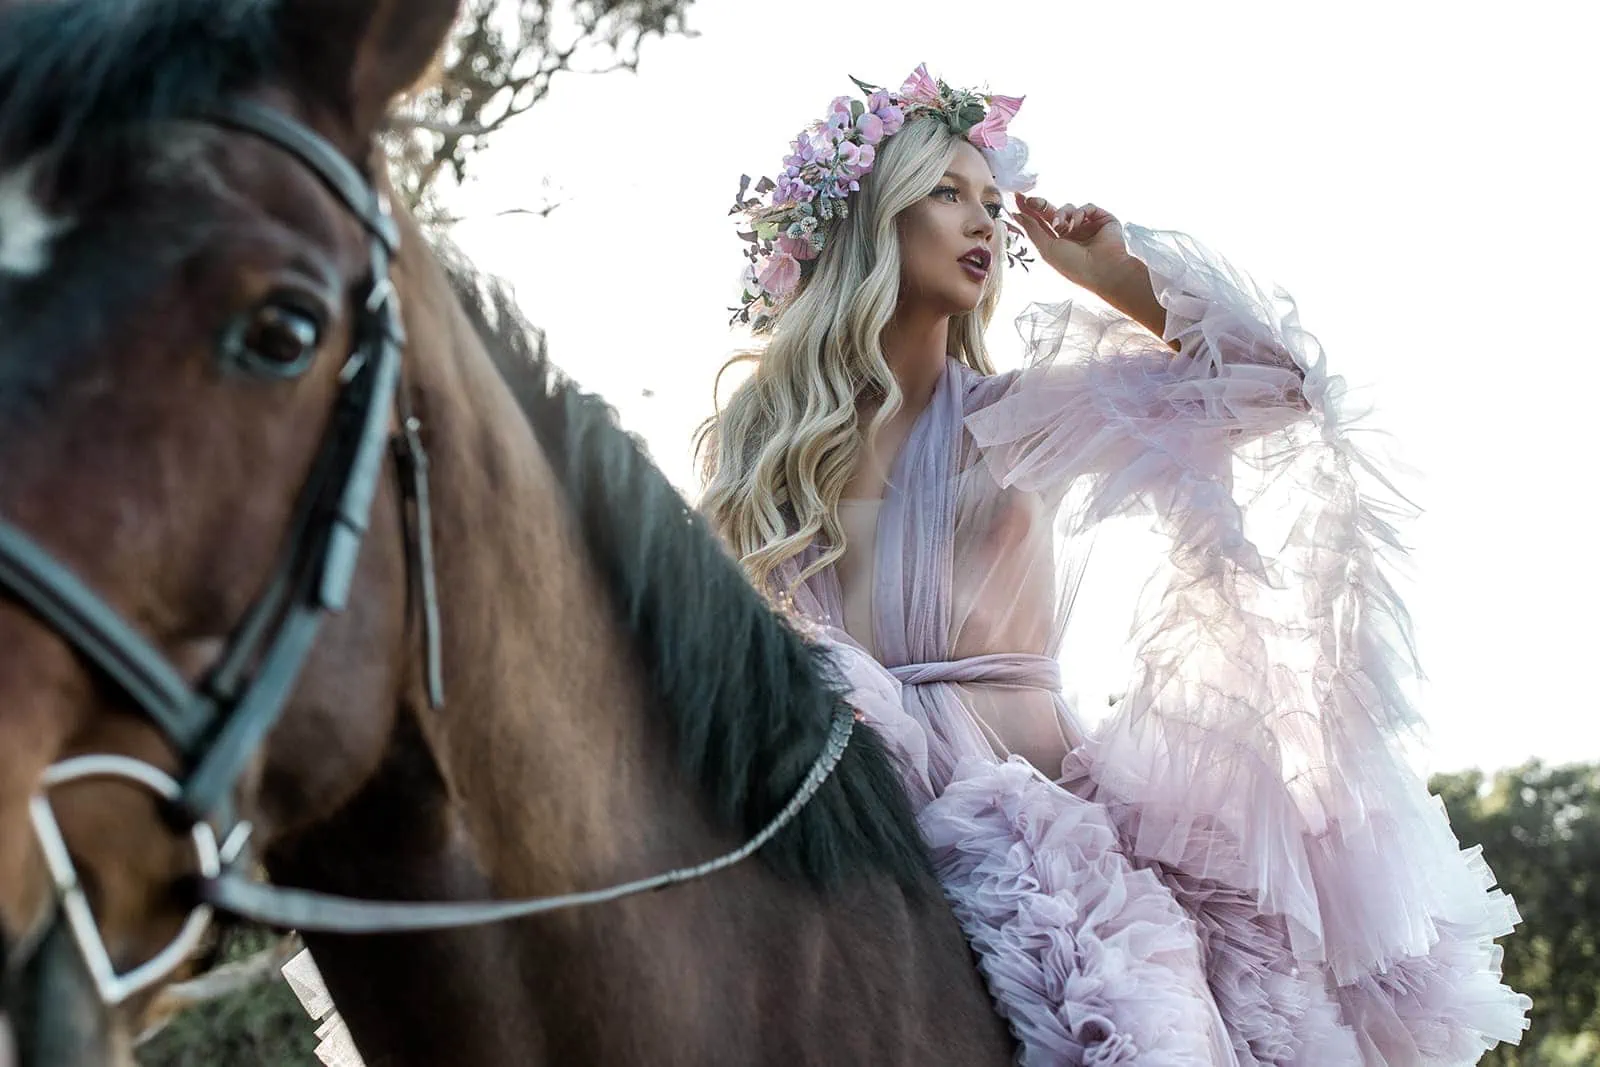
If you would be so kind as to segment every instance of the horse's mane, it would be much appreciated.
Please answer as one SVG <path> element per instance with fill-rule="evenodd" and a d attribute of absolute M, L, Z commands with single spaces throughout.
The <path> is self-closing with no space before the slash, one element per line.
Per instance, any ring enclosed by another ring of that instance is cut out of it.
<path fill-rule="evenodd" d="M 440 256 L 464 310 L 512 390 L 560 479 L 584 538 L 677 736 L 681 767 L 700 782 L 720 817 L 749 836 L 755 832 L 790 798 L 823 746 L 842 691 L 825 653 L 809 643 L 758 594 L 703 520 L 650 461 L 639 441 L 619 428 L 614 411 L 598 397 L 584 393 L 550 366 L 542 335 L 527 323 L 506 286 L 478 275 L 456 251 L 441 247 Z M 833 778 L 788 829 L 767 846 L 762 855 L 781 870 L 828 884 L 847 870 L 865 868 L 889 871 L 905 885 L 926 884 L 928 859 L 890 757 L 875 734 L 859 726 Z"/>
<path fill-rule="evenodd" d="M 0 10 L 0 162 L 15 163 L 41 151 L 69 145 L 88 129 L 107 129 L 194 114 L 266 79 L 277 69 L 280 59 L 273 4 L 255 0 L 32 0 Z"/>

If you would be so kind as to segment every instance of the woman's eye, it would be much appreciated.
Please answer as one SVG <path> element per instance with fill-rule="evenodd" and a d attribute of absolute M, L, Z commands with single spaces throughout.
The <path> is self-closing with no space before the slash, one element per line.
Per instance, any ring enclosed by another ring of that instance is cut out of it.
<path fill-rule="evenodd" d="M 940 186 L 935 189 L 933 193 L 934 196 L 947 199 L 952 199 L 957 196 L 958 192 L 954 187 L 948 186 Z"/>
<path fill-rule="evenodd" d="M 1002 211 L 1002 204 L 991 202 L 985 205 L 987 211 L 991 219 L 998 219 Z"/>

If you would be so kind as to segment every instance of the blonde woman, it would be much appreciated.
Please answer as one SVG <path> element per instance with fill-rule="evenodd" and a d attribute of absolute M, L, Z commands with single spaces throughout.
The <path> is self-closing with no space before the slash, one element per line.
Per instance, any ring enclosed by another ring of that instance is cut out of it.
<path fill-rule="evenodd" d="M 1528 1001 L 1500 983 L 1497 938 L 1518 920 L 1481 858 L 1460 849 L 1441 810 L 1398 752 L 1397 735 L 1416 721 L 1399 686 L 1409 647 L 1405 612 L 1383 574 L 1398 545 L 1386 483 L 1350 438 L 1340 388 L 1284 293 L 1265 294 L 1186 237 L 1123 225 L 1106 211 L 1027 198 L 1026 149 L 1007 129 L 1022 100 L 952 88 L 919 68 L 897 92 L 859 84 L 865 98 L 841 97 L 794 142 L 777 181 L 740 190 L 750 257 L 742 318 L 755 330 L 754 371 L 702 433 L 705 512 L 753 577 L 830 649 L 861 716 L 897 749 L 935 864 L 1026 1064 L 1467 1064 L 1523 1031 Z M 1139 628 L 1138 672 L 1109 720 L 1089 731 L 1063 699 L 1057 656 L 1080 566 L 1056 549 L 1107 517 L 1148 513 L 1172 539 L 1161 599 Z M 997 375 L 984 340 L 1005 265 L 1022 233 L 1050 267 L 1110 307 L 1032 307 L 1021 324 L 1029 355 L 1024 370 Z M 1271 543 L 1252 543 L 1246 514 L 1291 518 Z M 1260 472 L 1248 510 L 1233 480 L 1240 459 Z"/>

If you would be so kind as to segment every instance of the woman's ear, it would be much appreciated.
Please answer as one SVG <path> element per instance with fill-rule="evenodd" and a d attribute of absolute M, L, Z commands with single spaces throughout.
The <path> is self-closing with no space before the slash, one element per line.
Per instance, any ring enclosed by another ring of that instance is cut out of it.
<path fill-rule="evenodd" d="M 424 76 L 446 39 L 460 7 L 460 0 L 278 0 L 278 25 L 287 67 L 296 74 L 301 88 L 345 118 L 351 133 L 363 144 L 375 134 L 393 99 Z"/>

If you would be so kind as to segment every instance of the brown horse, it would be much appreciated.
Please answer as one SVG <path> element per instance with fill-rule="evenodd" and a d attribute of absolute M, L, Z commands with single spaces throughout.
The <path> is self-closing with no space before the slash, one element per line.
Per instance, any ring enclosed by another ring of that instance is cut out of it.
<path fill-rule="evenodd" d="M 823 752 L 842 705 L 820 656 L 773 613 L 605 408 L 550 374 L 510 302 L 445 264 L 402 217 L 396 256 L 373 181 L 375 136 L 390 102 L 424 71 L 452 23 L 454 0 L 0 0 L 0 533 L 0 927 L 5 1005 L 23 1067 L 125 1062 L 129 1027 L 157 985 L 109 996 L 66 902 L 80 898 L 110 966 L 127 972 L 172 943 L 216 872 L 195 858 L 211 838 L 249 823 L 242 868 L 259 858 L 274 883 L 369 899 L 452 901 L 517 898 L 600 888 L 726 853 L 769 824 Z M 307 935 L 368 1064 L 1003 1064 L 1012 1048 L 932 875 L 885 751 L 859 727 L 831 779 L 756 859 L 657 894 L 440 933 Z M 65 760 L 92 755 L 147 769 L 144 778 L 60 775 Z M 431 460 L 430 479 L 388 453 L 415 429 Z M 47 791 L 66 848 L 48 856 L 35 798 Z M 402 367 L 389 405 L 382 367 Z"/>

